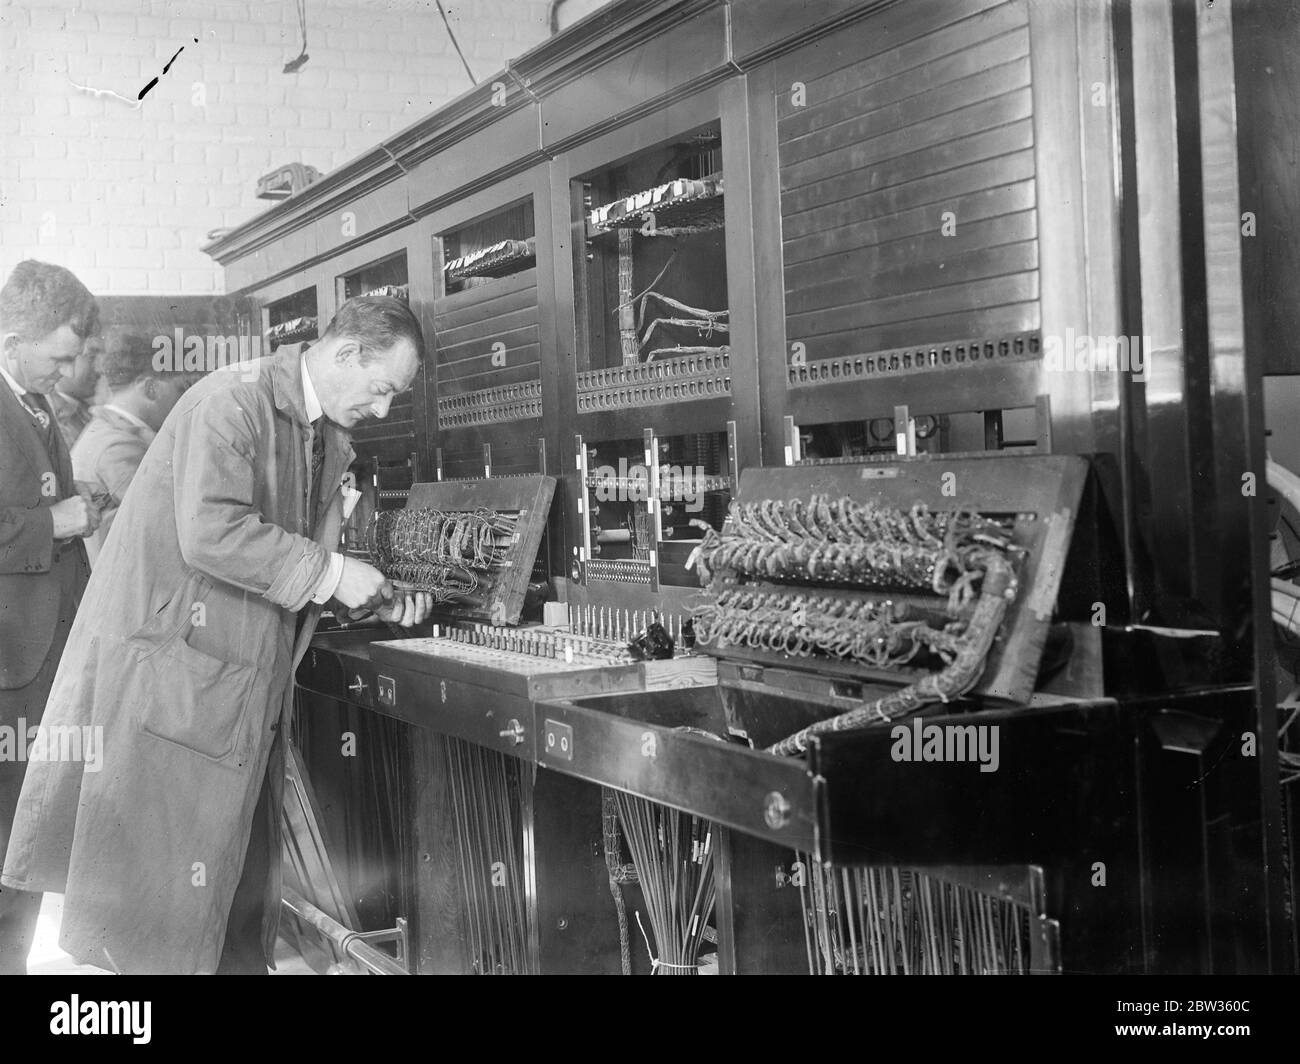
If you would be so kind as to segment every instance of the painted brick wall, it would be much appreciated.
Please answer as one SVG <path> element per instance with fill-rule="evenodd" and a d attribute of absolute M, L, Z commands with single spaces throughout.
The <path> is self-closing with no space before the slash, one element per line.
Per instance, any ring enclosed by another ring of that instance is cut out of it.
<path fill-rule="evenodd" d="M 298 161 L 326 173 L 465 91 L 470 83 L 432 0 L 306 0 L 308 62 L 294 75 L 281 70 L 301 49 L 295 0 L 83 0 L 75 5 L 50 5 L 47 0 L 0 0 L 0 277 L 23 258 L 35 257 L 69 266 L 94 292 L 107 294 L 210 293 L 222 291 L 221 269 L 199 250 L 210 230 L 236 225 L 271 204 L 254 197 L 256 179 L 281 164 Z M 547 37 L 548 0 L 443 0 L 474 75 L 483 79 Z M 126 101 L 78 89 L 76 85 L 119 93 Z M 159 80 L 136 108 L 138 92 L 155 76 Z M 184 45 L 166 75 L 162 67 Z"/>

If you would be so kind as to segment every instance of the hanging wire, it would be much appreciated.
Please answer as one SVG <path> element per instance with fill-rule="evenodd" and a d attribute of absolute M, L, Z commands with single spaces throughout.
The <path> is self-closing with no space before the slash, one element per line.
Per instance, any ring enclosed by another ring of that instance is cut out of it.
<path fill-rule="evenodd" d="M 477 85 L 477 80 L 473 74 L 453 31 L 441 0 L 436 0 L 436 5 L 446 28 L 450 39 L 457 54 L 460 58 L 472 85 Z"/>
<path fill-rule="evenodd" d="M 880 867 L 846 869 L 823 865 L 804 853 L 796 855 L 808 880 L 800 883 L 800 899 L 805 930 L 810 974 L 951 974 L 970 975 L 1029 974 L 1029 909 L 1012 901 L 994 897 L 911 868 Z"/>

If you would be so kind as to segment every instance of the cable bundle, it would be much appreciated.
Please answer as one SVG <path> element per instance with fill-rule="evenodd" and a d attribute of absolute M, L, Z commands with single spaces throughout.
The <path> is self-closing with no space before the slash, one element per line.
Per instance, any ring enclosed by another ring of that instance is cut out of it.
<path fill-rule="evenodd" d="M 653 974 L 681 975 L 698 974 L 698 955 L 705 940 L 715 901 L 711 822 L 620 792 L 614 792 L 619 823 L 630 853 L 645 902 L 657 953 L 651 952 Z"/>
<path fill-rule="evenodd" d="M 602 841 L 604 858 L 607 867 L 609 888 L 615 905 L 619 931 L 621 970 L 623 975 L 632 975 L 630 937 L 622 886 L 639 882 L 635 865 L 623 861 L 620 838 L 618 803 L 616 792 L 608 788 L 602 788 Z"/>
<path fill-rule="evenodd" d="M 960 630 L 954 654 L 941 671 L 928 674 L 910 685 L 840 715 L 809 725 L 769 748 L 770 752 L 787 756 L 804 752 L 811 737 L 828 732 L 846 730 L 870 724 L 890 721 L 913 713 L 936 702 L 947 703 L 967 693 L 979 680 L 1009 604 L 1014 599 L 1017 587 L 1014 571 L 1005 556 L 989 551 L 983 560 L 985 565 L 979 597 L 967 623 Z"/>
<path fill-rule="evenodd" d="M 736 589 L 722 590 L 714 601 L 698 607 L 692 617 L 696 636 L 720 648 L 739 646 L 805 657 L 817 652 L 840 659 L 852 659 L 877 668 L 895 668 L 909 663 L 923 650 L 934 651 L 946 664 L 956 658 L 962 642 L 957 630 L 932 628 L 923 620 L 907 620 L 909 606 L 889 600 L 848 599 L 831 595 L 810 596 Z"/>
<path fill-rule="evenodd" d="M 809 502 L 766 499 L 733 503 L 722 533 L 709 534 L 690 560 L 700 566 L 701 582 L 708 582 L 715 571 L 725 578 L 747 577 L 784 580 L 804 580 L 923 591 L 949 595 L 954 610 L 972 599 L 982 557 L 991 549 L 1005 553 L 1011 548 L 1009 531 L 1001 524 L 971 512 L 932 513 L 921 503 L 909 511 L 814 495 Z"/>
<path fill-rule="evenodd" d="M 641 348 L 647 346 L 655 329 L 661 326 L 673 326 L 695 330 L 704 338 L 711 338 L 715 332 L 729 333 L 729 311 L 725 309 L 714 311 L 693 307 L 655 291 L 647 291 L 642 295 L 639 309 L 637 327 L 645 326 L 649 299 L 653 298 L 684 316 L 678 317 L 655 318 L 644 330 L 639 341 Z"/>
<path fill-rule="evenodd" d="M 634 558 L 640 560 L 648 560 L 650 552 L 653 548 L 653 520 L 650 512 L 643 508 L 639 507 L 634 510 L 632 517 L 631 539 Z"/>
<path fill-rule="evenodd" d="M 723 219 L 721 198 L 725 190 L 721 174 L 713 174 L 697 179 L 679 178 L 656 187 L 631 194 L 622 193 L 615 201 L 589 211 L 587 217 L 588 225 L 593 234 L 628 227 L 640 229 L 648 216 L 652 214 L 659 220 L 654 231 L 657 235 L 673 235 L 704 231 L 720 227 Z"/>
<path fill-rule="evenodd" d="M 401 588 L 431 592 L 438 602 L 472 592 L 478 585 L 477 572 L 484 572 L 503 563 L 515 528 L 516 517 L 484 509 L 473 511 L 443 511 L 432 508 L 377 511 L 372 517 L 367 532 L 367 549 L 374 564 Z"/>
<path fill-rule="evenodd" d="M 800 887 L 810 974 L 1029 974 L 1029 910 L 1023 906 L 913 870 L 894 868 L 855 869 L 824 867 L 805 855 L 798 855 L 809 877 Z"/>
<path fill-rule="evenodd" d="M 459 867 L 466 908 L 471 963 L 476 974 L 527 974 L 531 969 L 527 945 L 527 924 L 523 877 L 522 833 L 518 794 L 518 763 L 499 754 L 459 739 L 448 738 L 448 787 L 452 804 Z"/>
<path fill-rule="evenodd" d="M 721 649 L 732 645 L 796 657 L 818 655 L 884 669 L 904 666 L 924 651 L 936 656 L 942 668 L 907 686 L 839 716 L 810 725 L 769 749 L 786 756 L 804 752 L 811 736 L 892 720 L 937 702 L 946 703 L 967 693 L 978 682 L 1008 607 L 1018 590 L 1013 558 L 1021 551 L 1012 542 L 1009 524 L 970 511 L 932 512 L 920 502 L 909 510 L 814 494 L 808 501 L 767 499 L 733 503 L 721 534 L 703 524 L 704 537 L 686 564 L 699 566 L 701 581 L 712 585 L 713 596 L 692 613 L 696 637 Z M 856 597 L 861 588 L 940 596 L 932 611 L 892 600 Z M 838 594 L 771 587 L 769 582 L 846 586 L 854 592 Z"/>

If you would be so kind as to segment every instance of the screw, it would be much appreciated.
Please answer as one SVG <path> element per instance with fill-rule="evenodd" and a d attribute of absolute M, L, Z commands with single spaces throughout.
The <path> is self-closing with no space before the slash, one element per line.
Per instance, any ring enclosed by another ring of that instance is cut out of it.
<path fill-rule="evenodd" d="M 788 823 L 791 806 L 781 793 L 775 791 L 769 793 L 765 799 L 764 820 L 768 827 L 774 829 L 783 828 Z"/>

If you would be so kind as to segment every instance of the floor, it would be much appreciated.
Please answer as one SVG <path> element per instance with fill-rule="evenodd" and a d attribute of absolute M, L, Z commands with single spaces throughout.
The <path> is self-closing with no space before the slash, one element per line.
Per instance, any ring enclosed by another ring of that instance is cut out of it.
<path fill-rule="evenodd" d="M 43 900 L 33 947 L 28 957 L 27 967 L 29 975 L 112 975 L 110 971 L 92 966 L 78 964 L 59 948 L 57 940 L 61 921 L 63 896 L 59 894 L 45 894 Z M 292 945 L 282 937 L 278 940 L 275 960 L 277 966 L 271 975 L 317 975 Z"/>

